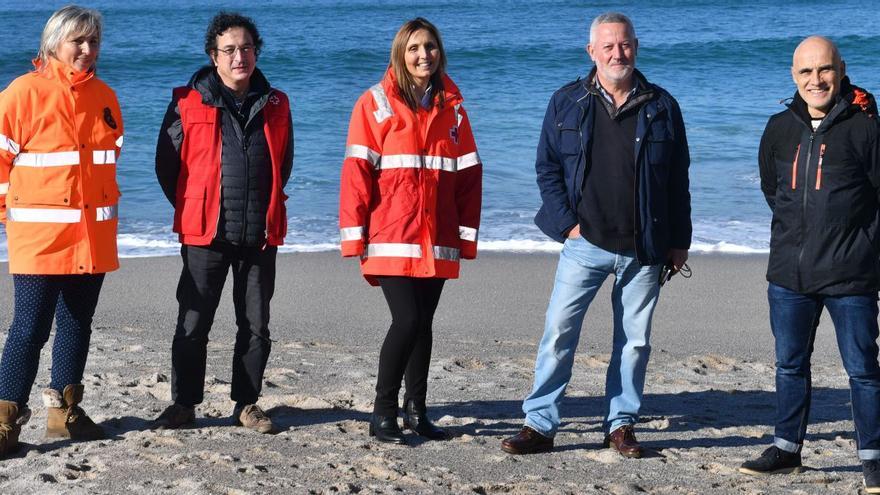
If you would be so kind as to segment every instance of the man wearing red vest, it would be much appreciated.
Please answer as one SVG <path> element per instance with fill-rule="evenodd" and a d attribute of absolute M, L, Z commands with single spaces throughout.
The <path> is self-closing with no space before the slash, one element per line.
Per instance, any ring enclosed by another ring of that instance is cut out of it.
<path fill-rule="evenodd" d="M 274 291 L 276 248 L 282 244 L 287 228 L 284 187 L 292 171 L 293 149 L 292 121 L 287 96 L 271 86 L 255 65 L 263 43 L 252 20 L 239 14 L 220 12 L 209 22 L 204 48 L 212 63 L 196 72 L 186 87 L 176 88 L 160 130 L 156 154 L 156 174 L 164 193 L 175 209 L 173 231 L 179 234 L 183 267 L 177 290 L 179 314 L 172 347 L 172 404 L 155 420 L 158 428 L 177 428 L 194 422 L 194 407 L 203 401 L 208 336 L 228 272 L 232 269 L 237 332 L 233 358 L 231 397 L 236 404 L 232 416 L 236 423 L 266 434 L 275 430 L 272 420 L 256 405 L 261 389 L 264 371 L 270 351 L 269 305 Z"/>

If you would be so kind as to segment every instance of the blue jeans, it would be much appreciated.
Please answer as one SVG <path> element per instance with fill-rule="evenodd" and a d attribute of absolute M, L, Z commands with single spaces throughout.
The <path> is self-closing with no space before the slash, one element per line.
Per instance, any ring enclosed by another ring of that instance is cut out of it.
<path fill-rule="evenodd" d="M 613 325 L 613 343 L 611 359 L 607 370 L 605 390 L 606 415 L 604 426 L 606 433 L 628 424 L 635 424 L 638 419 L 650 349 L 649 340 L 652 315 L 659 296 L 658 279 L 661 265 L 640 266 L 633 251 L 614 253 L 593 245 L 583 238 L 566 239 L 559 261 L 553 290 L 546 314 L 544 334 L 538 350 L 535 368 L 535 380 L 532 392 L 524 401 L 525 424 L 545 436 L 554 437 L 560 423 L 559 407 L 572 374 L 573 361 L 584 317 L 591 302 L 608 275 L 612 274 L 616 277 L 612 293 Z"/>
<path fill-rule="evenodd" d="M 770 283 L 768 289 L 771 328 L 775 339 L 777 416 L 774 443 L 778 448 L 790 452 L 799 452 L 805 436 L 809 413 L 811 394 L 811 381 L 810 362 L 816 330 L 823 307 L 827 309 L 834 324 L 838 347 L 850 383 L 852 411 L 855 425 L 858 454 L 861 460 L 880 460 L 880 366 L 878 362 L 878 315 L 877 294 L 838 296 L 826 296 L 814 294 L 801 294 Z"/>

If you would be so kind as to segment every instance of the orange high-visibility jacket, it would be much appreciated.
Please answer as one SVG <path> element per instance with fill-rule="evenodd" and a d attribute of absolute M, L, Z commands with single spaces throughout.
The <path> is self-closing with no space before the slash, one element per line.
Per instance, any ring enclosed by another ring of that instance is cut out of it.
<path fill-rule="evenodd" d="M 10 274 L 83 274 L 108 272 L 118 268 L 116 240 L 119 190 L 116 180 L 116 163 L 123 140 L 123 122 L 115 93 L 91 72 L 80 72 L 53 58 L 47 65 L 35 60 L 36 70 L 14 80 L 0 95 L 0 222 L 5 223 L 8 245 Z"/>
<path fill-rule="evenodd" d="M 375 275 L 448 278 L 458 278 L 460 258 L 473 259 L 477 253 L 477 237 L 480 219 L 482 166 L 458 88 L 447 76 L 443 76 L 443 98 L 438 97 L 431 109 L 413 112 L 399 94 L 393 72 L 389 69 L 382 81 L 365 92 L 356 103 L 351 117 L 345 158 L 341 173 L 340 206 L 341 251 L 343 256 L 361 256 L 362 272 L 371 284 L 376 285 Z"/>

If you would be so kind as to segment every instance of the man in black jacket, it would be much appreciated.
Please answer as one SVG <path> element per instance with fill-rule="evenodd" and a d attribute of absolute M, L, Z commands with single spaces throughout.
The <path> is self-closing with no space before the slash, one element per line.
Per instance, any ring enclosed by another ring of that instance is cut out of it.
<path fill-rule="evenodd" d="M 289 103 L 285 94 L 271 87 L 255 65 L 263 42 L 252 20 L 238 14 L 221 12 L 210 21 L 205 40 L 205 51 L 213 63 L 197 71 L 186 87 L 175 89 L 159 135 L 156 156 L 156 173 L 164 193 L 175 208 L 174 229 L 180 236 L 183 267 L 177 291 L 179 314 L 172 347 L 172 404 L 155 420 L 159 428 L 175 428 L 194 422 L 194 407 L 203 401 L 208 336 L 227 275 L 231 267 L 237 331 L 233 357 L 231 396 L 236 403 L 232 417 L 238 424 L 265 433 L 276 430 L 271 420 L 257 404 L 271 347 L 269 328 L 269 304 L 274 291 L 276 252 L 287 230 L 284 188 L 292 170 L 293 140 Z"/>
<path fill-rule="evenodd" d="M 880 493 L 880 366 L 878 362 L 877 292 L 880 287 L 878 220 L 880 216 L 880 133 L 873 97 L 845 78 L 845 65 L 836 46 L 830 40 L 816 36 L 805 39 L 795 50 L 791 69 L 797 92 L 786 110 L 770 118 L 760 143 L 759 160 L 762 190 L 773 214 L 767 279 L 771 329 L 775 338 L 777 414 L 774 444 L 757 459 L 745 462 L 739 471 L 750 474 L 799 472 L 802 468 L 800 454 L 806 430 L 810 403 L 810 357 L 821 310 L 826 307 L 832 319 L 844 365 L 849 376 L 859 458 L 863 463 L 868 493 Z"/>

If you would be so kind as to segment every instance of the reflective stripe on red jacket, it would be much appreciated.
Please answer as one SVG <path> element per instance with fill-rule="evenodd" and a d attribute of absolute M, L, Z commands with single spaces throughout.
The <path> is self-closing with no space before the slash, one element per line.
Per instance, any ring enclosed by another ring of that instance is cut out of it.
<path fill-rule="evenodd" d="M 5 222 L 8 245 L 10 274 L 60 275 L 110 272 L 118 268 L 117 246 L 116 241 L 119 191 L 116 179 L 116 163 L 123 139 L 123 125 L 116 94 L 92 72 L 81 72 L 53 58 L 46 64 L 35 61 L 36 70 L 14 80 L 0 95 L 0 222 Z"/>
<path fill-rule="evenodd" d="M 177 101 L 184 137 L 180 151 L 181 160 L 176 193 L 174 223 L 173 230 L 179 234 L 180 243 L 190 245 L 209 245 L 215 237 L 220 209 L 221 159 L 221 120 L 218 108 L 203 103 L 201 94 L 193 88 L 181 87 L 174 90 L 174 97 Z M 288 98 L 283 92 L 273 89 L 264 108 L 264 131 L 268 144 L 272 168 L 272 186 L 266 220 L 267 229 L 266 236 L 268 245 L 277 246 L 282 245 L 287 232 L 286 201 L 287 197 L 283 190 L 282 166 L 289 140 L 290 127 Z"/>
<path fill-rule="evenodd" d="M 389 275 L 419 277 L 458 278 L 460 258 L 471 259 L 476 257 L 480 216 L 482 166 L 458 88 L 447 76 L 443 78 L 443 98 L 438 98 L 430 109 L 411 110 L 399 94 L 393 72 L 389 70 L 383 80 L 362 95 L 356 103 L 351 118 L 345 158 L 341 174 L 340 201 L 341 250 L 343 256 L 361 256 L 362 273 L 375 285 L 374 275 Z"/>

